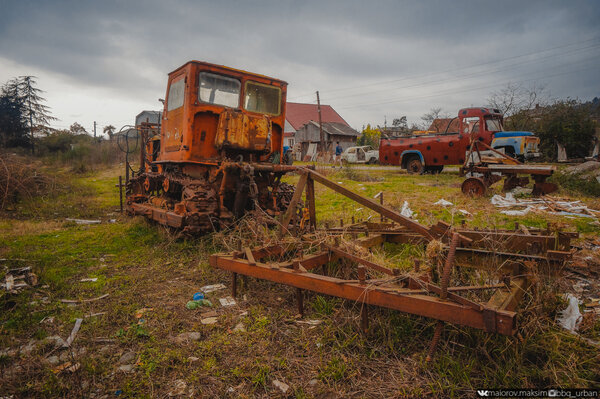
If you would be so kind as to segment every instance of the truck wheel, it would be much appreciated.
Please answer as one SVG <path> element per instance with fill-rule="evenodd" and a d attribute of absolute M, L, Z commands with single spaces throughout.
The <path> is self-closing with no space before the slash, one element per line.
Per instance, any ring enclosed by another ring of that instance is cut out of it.
<path fill-rule="evenodd" d="M 409 174 L 419 174 L 423 173 L 424 167 L 420 159 L 418 158 L 411 158 L 407 163 L 407 170 Z"/>
<path fill-rule="evenodd" d="M 377 159 L 373 157 L 372 159 L 371 157 L 368 163 L 371 164 L 375 164 L 377 163 Z"/>

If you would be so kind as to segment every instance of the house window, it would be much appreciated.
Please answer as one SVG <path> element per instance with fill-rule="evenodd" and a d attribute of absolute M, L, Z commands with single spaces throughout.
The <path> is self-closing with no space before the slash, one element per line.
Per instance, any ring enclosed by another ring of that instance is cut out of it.
<path fill-rule="evenodd" d="M 290 147 L 294 145 L 294 140 L 293 138 L 289 138 L 288 140 L 288 144 Z"/>

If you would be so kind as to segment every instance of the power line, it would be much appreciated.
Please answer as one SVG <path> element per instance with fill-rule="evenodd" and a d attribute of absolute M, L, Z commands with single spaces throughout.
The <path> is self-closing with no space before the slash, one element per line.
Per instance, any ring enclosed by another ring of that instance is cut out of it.
<path fill-rule="evenodd" d="M 541 79 L 546 79 L 567 74 L 580 72 L 592 69 L 597 69 L 597 65 L 592 65 L 592 66 L 578 70 L 566 71 L 554 74 L 517 81 L 506 81 L 485 86 L 479 86 L 463 89 L 451 89 L 442 92 L 438 92 L 434 94 L 421 96 L 414 96 L 398 99 L 394 99 L 387 101 L 375 103 L 367 104 L 364 103 L 347 106 L 337 107 L 339 109 L 349 109 L 361 107 L 369 107 L 394 103 L 398 103 L 420 99 L 436 97 L 440 97 L 446 94 L 454 94 L 477 90 L 486 89 L 505 85 L 511 83 L 524 83 Z"/>
<path fill-rule="evenodd" d="M 321 91 L 329 93 L 361 88 L 393 83 L 412 79 L 431 76 L 459 71 L 491 64 L 495 64 L 511 60 L 543 53 L 546 52 L 581 44 L 600 39 L 600 37 L 597 36 L 592 38 L 559 46 L 549 48 L 535 52 L 531 52 L 510 57 L 505 57 L 499 60 L 488 61 L 486 62 L 473 65 L 450 69 L 448 70 L 430 73 L 413 75 L 402 78 L 384 81 L 376 82 L 368 84 L 356 86 L 350 86 L 343 88 L 324 90 Z M 313 92 L 292 97 L 288 100 L 292 100 L 308 96 L 314 94 L 314 90 Z"/>
<path fill-rule="evenodd" d="M 525 61 L 491 70 L 486 70 L 474 73 L 460 75 L 451 80 L 446 78 L 403 86 L 388 88 L 386 88 L 387 92 L 391 90 L 396 90 L 437 84 L 442 83 L 442 84 L 454 80 L 470 79 L 475 77 L 484 76 L 493 73 L 506 71 L 514 67 L 536 62 L 551 58 L 558 56 L 564 57 L 564 56 L 593 48 L 600 48 L 600 43 L 595 45 L 568 52 Z M 331 101 L 341 99 L 345 99 L 375 93 L 382 93 L 381 90 L 366 92 L 330 98 L 326 98 L 327 101 Z M 599 56 L 595 55 L 592 58 Z"/>

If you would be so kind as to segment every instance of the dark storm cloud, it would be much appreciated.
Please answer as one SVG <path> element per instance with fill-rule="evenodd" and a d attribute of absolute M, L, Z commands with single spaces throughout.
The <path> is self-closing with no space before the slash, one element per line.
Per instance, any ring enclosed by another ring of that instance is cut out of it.
<path fill-rule="evenodd" d="M 0 57 L 60 75 L 74 83 L 112 89 L 127 98 L 163 96 L 167 73 L 190 59 L 198 59 L 250 70 L 289 80 L 291 94 L 321 88 L 326 98 L 338 98 L 341 105 L 351 105 L 365 99 L 360 97 L 345 100 L 328 93 L 328 89 L 430 74 L 501 59 L 505 57 L 531 53 L 534 60 L 540 50 L 567 43 L 574 43 L 599 37 L 600 3 L 593 1 L 507 1 L 438 1 L 390 1 L 367 2 L 361 1 L 210 1 L 204 2 L 182 1 L 27 1 L 3 2 L 0 14 Z M 539 76 L 555 74 L 560 71 L 560 56 L 542 62 L 502 69 L 488 65 L 481 69 L 496 72 L 468 82 L 458 81 L 456 73 L 437 76 L 465 87 L 469 84 L 482 86 L 489 81 L 513 80 L 546 68 Z M 383 86 L 391 92 L 374 93 L 366 100 L 374 102 L 408 96 L 411 92 L 401 84 Z M 573 53 L 568 61 L 583 67 L 591 55 L 598 63 L 598 47 Z M 560 87 L 571 87 L 566 81 L 577 84 L 594 82 L 592 70 L 583 75 L 565 76 Z"/>

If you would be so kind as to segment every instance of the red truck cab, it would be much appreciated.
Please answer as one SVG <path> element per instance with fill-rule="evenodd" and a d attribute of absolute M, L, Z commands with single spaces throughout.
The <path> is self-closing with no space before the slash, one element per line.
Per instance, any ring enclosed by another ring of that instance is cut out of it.
<path fill-rule="evenodd" d="M 381 137 L 379 152 L 379 163 L 386 165 L 399 165 L 412 173 L 433 172 L 440 173 L 444 165 L 454 165 L 463 164 L 466 152 L 469 148 L 471 136 L 491 146 L 495 133 L 503 131 L 503 114 L 497 109 L 479 107 L 481 108 L 465 108 L 460 110 L 457 117 L 450 121 L 445 131 L 440 133 L 394 137 Z M 450 123 L 458 118 L 459 131 L 448 132 Z"/>

